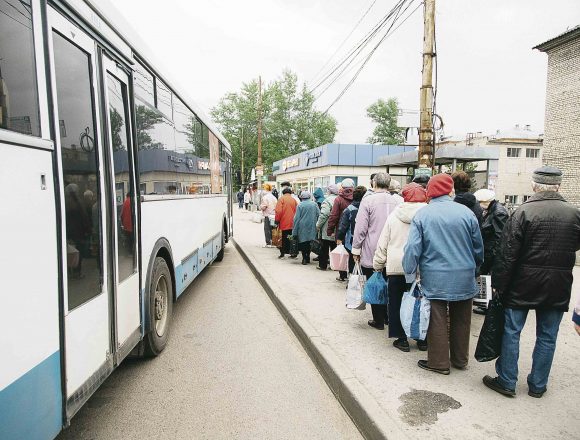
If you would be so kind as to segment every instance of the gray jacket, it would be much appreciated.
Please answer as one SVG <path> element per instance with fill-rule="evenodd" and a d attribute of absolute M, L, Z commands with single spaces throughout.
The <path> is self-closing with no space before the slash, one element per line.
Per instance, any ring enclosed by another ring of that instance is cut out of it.
<path fill-rule="evenodd" d="M 318 220 L 316 224 L 316 229 L 321 231 L 321 238 L 325 240 L 329 240 L 334 241 L 335 239 L 334 235 L 330 236 L 327 233 L 327 227 L 332 207 L 337 196 L 336 194 L 329 194 L 321 204 L 320 213 Z"/>

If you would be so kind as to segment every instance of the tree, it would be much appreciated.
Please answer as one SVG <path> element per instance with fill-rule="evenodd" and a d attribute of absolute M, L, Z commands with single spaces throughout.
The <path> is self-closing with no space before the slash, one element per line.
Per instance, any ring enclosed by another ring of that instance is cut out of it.
<path fill-rule="evenodd" d="M 404 129 L 397 126 L 398 108 L 398 102 L 396 98 L 390 98 L 386 101 L 379 99 L 367 108 L 367 116 L 377 124 L 374 129 L 372 137 L 368 138 L 367 142 L 372 143 L 379 143 L 387 145 L 397 145 L 404 142 Z"/>
<path fill-rule="evenodd" d="M 136 105 L 136 121 L 137 143 L 139 149 L 150 149 L 163 148 L 160 142 L 154 143 L 152 138 L 148 131 L 153 129 L 157 123 L 162 122 L 163 118 L 159 113 L 153 110 L 149 109 L 144 105 Z"/>
<path fill-rule="evenodd" d="M 121 135 L 121 131 L 124 125 L 124 121 L 122 116 L 119 113 L 114 107 L 110 107 L 110 122 L 111 126 L 112 138 L 113 151 L 126 150 L 125 146 L 123 145 L 123 141 Z"/>
<path fill-rule="evenodd" d="M 300 85 L 297 76 L 289 70 L 285 70 L 279 78 L 263 87 L 262 102 L 262 160 L 266 174 L 271 170 L 272 163 L 289 155 L 333 141 L 336 133 L 336 119 L 317 110 L 314 105 L 314 96 L 309 92 L 304 84 Z M 244 172 L 243 181 L 249 180 L 251 170 L 257 163 L 258 80 L 253 80 L 248 83 L 244 83 L 240 91 L 226 94 L 211 111 L 212 117 L 232 147 L 232 158 L 234 169 L 241 170 L 241 133 L 243 127 L 244 139 Z"/>

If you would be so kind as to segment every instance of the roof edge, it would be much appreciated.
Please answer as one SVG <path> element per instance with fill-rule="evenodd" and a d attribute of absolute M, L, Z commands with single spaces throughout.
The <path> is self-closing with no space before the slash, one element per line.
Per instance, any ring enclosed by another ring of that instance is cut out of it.
<path fill-rule="evenodd" d="M 578 25 L 571 29 L 570 29 L 559 35 L 533 47 L 533 49 L 536 49 L 542 52 L 547 52 L 547 51 L 570 41 L 576 38 L 580 38 L 580 25 Z"/>

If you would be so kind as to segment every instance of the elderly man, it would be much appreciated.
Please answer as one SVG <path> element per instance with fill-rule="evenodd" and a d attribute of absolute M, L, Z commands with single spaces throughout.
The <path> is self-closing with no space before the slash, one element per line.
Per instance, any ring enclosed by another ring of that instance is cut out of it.
<path fill-rule="evenodd" d="M 533 171 L 532 184 L 535 194 L 514 212 L 505 225 L 502 236 L 502 241 L 492 272 L 492 286 L 497 293 L 505 309 L 505 324 L 500 357 L 496 361 L 497 377 L 484 376 L 483 383 L 493 390 L 507 396 L 514 396 L 518 375 L 519 339 L 530 309 L 535 309 L 536 321 L 536 341 L 532 357 L 533 361 L 531 371 L 527 378 L 530 397 L 541 398 L 546 391 L 548 379 L 554 355 L 559 327 L 563 314 L 569 307 L 573 277 L 572 271 L 575 263 L 575 253 L 580 247 L 580 211 L 566 202 L 558 192 L 562 179 L 562 172 L 556 168 L 545 166 Z"/>
<path fill-rule="evenodd" d="M 429 204 L 417 212 L 412 221 L 407 243 L 404 249 L 403 266 L 405 274 L 414 274 L 419 268 L 422 292 L 431 301 L 431 316 L 427 335 L 428 351 L 428 360 L 418 360 L 418 367 L 445 375 L 450 374 L 450 365 L 460 370 L 465 369 L 468 363 L 472 300 L 478 290 L 475 278 L 476 271 L 483 261 L 483 244 L 478 222 L 473 212 L 463 205 L 454 202 L 452 198 L 454 191 L 453 180 L 448 174 L 438 174 L 430 179 L 427 185 L 427 197 L 431 199 Z"/>
<path fill-rule="evenodd" d="M 400 200 L 391 195 L 388 190 L 391 179 L 390 175 L 386 173 L 376 173 L 374 180 L 374 193 L 362 198 L 356 219 L 352 245 L 352 255 L 355 262 L 360 261 L 362 271 L 367 279 L 373 274 L 373 259 L 379 238 L 388 217 L 400 203 Z M 387 313 L 387 305 L 371 304 L 373 319 L 368 321 L 368 325 L 382 331 L 388 320 Z"/>

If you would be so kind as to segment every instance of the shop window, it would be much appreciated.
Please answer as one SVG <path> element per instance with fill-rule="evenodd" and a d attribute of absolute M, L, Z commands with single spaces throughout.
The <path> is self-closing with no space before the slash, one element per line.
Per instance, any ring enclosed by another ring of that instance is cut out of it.
<path fill-rule="evenodd" d="M 358 186 L 358 176 L 336 176 L 335 178 L 335 182 L 337 185 L 341 183 L 344 179 L 349 178 L 353 180 L 354 182 L 354 187 Z"/>
<path fill-rule="evenodd" d="M 28 135 L 40 136 L 38 93 L 36 79 L 36 68 L 34 60 L 34 47 L 32 27 L 32 17 L 31 2 L 26 0 L 11 2 L 0 2 L 0 128 Z"/>

